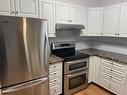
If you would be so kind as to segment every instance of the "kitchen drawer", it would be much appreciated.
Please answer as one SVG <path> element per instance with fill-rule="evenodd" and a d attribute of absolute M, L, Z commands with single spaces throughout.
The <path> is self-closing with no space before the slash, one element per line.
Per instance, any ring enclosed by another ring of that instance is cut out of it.
<path fill-rule="evenodd" d="M 51 78 L 62 77 L 62 73 L 58 73 L 54 72 L 56 73 L 49 74 L 50 79 Z"/>
<path fill-rule="evenodd" d="M 62 63 L 55 63 L 48 66 L 51 68 L 56 68 L 57 67 L 62 68 Z"/>
<path fill-rule="evenodd" d="M 51 71 L 61 70 L 62 67 L 57 67 L 53 66 L 55 67 L 49 67 L 49 71 L 50 71 L 53 72 Z"/>
<path fill-rule="evenodd" d="M 57 77 L 55 78 L 49 78 L 50 83 L 51 82 L 59 80 L 61 80 L 61 77 Z"/>
<path fill-rule="evenodd" d="M 58 85 L 62 85 L 62 81 L 60 80 L 55 81 L 49 82 L 51 88 L 52 87 Z"/>
<path fill-rule="evenodd" d="M 120 78 L 123 77 L 121 78 L 126 78 L 126 72 L 122 71 L 124 72 L 112 69 L 112 72 L 111 72 L 113 76 L 115 76 Z"/>
<path fill-rule="evenodd" d="M 113 74 L 108 75 L 104 73 L 102 73 L 102 78 L 104 78 L 110 81 L 119 85 L 125 85 L 125 78 L 121 78 L 113 76 L 111 75 Z"/>
<path fill-rule="evenodd" d="M 114 91 L 112 92 L 118 95 L 122 95 L 122 92 L 123 86 L 121 86 L 112 82 L 111 83 L 111 91 Z"/>
<path fill-rule="evenodd" d="M 122 95 L 124 85 L 121 85 L 121 86 L 115 83 L 113 83 L 113 82 L 108 80 L 104 78 L 102 78 L 102 82 L 101 82 L 103 87 L 112 92 L 118 95 Z"/>
<path fill-rule="evenodd" d="M 51 75 L 55 73 L 62 73 L 62 69 L 57 69 L 55 70 L 50 71 L 49 69 L 49 74 L 51 74 Z"/>
<path fill-rule="evenodd" d="M 107 74 L 110 74 L 111 72 L 111 68 L 105 67 L 106 68 L 101 68 L 101 72 L 103 72 Z"/>
<path fill-rule="evenodd" d="M 105 66 L 112 67 L 113 62 L 110 61 L 106 59 L 102 59 L 102 65 L 101 63 L 102 67 L 104 65 Z"/>
<path fill-rule="evenodd" d="M 108 80 L 104 78 L 101 79 L 102 86 L 108 90 L 112 89 L 111 88 L 111 82 Z"/>
<path fill-rule="evenodd" d="M 123 72 L 125 70 L 124 65 L 120 65 L 119 63 L 113 63 L 112 69 Z"/>
<path fill-rule="evenodd" d="M 125 85 L 125 78 L 121 78 L 113 76 L 109 76 L 111 77 L 111 81 L 114 83 L 122 86 L 123 85 Z"/>
<path fill-rule="evenodd" d="M 55 85 L 57 86 L 50 87 L 50 95 L 58 95 L 62 93 L 62 85 Z"/>
<path fill-rule="evenodd" d="M 60 81 L 62 81 L 62 77 L 52 78 L 54 77 L 50 78 L 49 77 L 49 82 Z"/>
<path fill-rule="evenodd" d="M 125 79 L 126 75 L 126 72 L 124 71 L 120 71 L 109 68 L 104 67 L 106 68 L 101 68 L 101 71 L 102 73 L 111 74 L 114 76 L 119 77 L 124 77 Z"/>

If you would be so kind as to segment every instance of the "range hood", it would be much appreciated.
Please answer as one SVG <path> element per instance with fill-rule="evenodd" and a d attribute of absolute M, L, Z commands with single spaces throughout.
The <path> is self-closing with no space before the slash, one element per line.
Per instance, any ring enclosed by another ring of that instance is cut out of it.
<path fill-rule="evenodd" d="M 81 24 L 63 24 L 57 23 L 56 26 L 57 31 L 58 30 L 61 29 L 59 30 L 68 29 L 76 29 L 80 30 L 81 29 L 85 29 L 85 26 Z"/>

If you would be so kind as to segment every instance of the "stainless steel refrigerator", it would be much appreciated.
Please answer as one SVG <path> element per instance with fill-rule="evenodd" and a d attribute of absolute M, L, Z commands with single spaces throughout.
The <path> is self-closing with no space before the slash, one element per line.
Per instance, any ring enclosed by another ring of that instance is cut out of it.
<path fill-rule="evenodd" d="M 5 95 L 49 95 L 49 89 L 48 70 L 48 66 L 49 48 L 47 33 L 47 21 L 43 19 L 24 18 L 18 17 L 10 17 L 0 16 L 0 94 Z"/>

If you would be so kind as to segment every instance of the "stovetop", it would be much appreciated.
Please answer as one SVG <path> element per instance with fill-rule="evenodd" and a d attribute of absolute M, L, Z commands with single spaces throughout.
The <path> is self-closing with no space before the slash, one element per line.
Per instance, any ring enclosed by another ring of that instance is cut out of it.
<path fill-rule="evenodd" d="M 76 52 L 69 54 L 64 55 L 56 54 L 55 55 L 60 57 L 64 59 L 64 61 L 68 61 L 79 60 L 84 58 L 88 58 L 90 56 L 87 54 L 81 53 L 76 51 Z"/>

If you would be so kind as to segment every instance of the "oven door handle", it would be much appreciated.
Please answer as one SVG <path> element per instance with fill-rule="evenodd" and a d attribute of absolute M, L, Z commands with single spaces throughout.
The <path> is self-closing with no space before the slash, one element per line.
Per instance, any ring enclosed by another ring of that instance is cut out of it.
<path fill-rule="evenodd" d="M 88 58 L 84 59 L 82 59 L 74 61 L 69 61 L 65 63 L 69 64 L 76 63 L 87 62 L 88 64 Z"/>
<path fill-rule="evenodd" d="M 85 72 L 80 72 L 76 74 L 71 74 L 67 75 L 67 78 L 73 77 L 81 75 L 86 74 L 87 77 L 88 75 L 88 71 L 83 71 Z"/>

